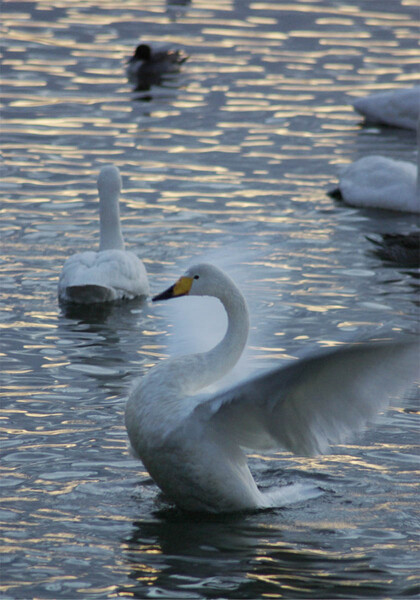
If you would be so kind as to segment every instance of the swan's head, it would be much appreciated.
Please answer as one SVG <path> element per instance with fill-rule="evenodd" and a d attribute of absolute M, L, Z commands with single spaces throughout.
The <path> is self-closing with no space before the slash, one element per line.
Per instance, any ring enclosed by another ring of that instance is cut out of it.
<path fill-rule="evenodd" d="M 119 169 L 113 165 L 109 165 L 102 167 L 100 172 L 97 183 L 98 189 L 100 194 L 106 193 L 110 193 L 113 195 L 119 195 L 122 186 L 122 182 Z"/>
<path fill-rule="evenodd" d="M 233 284 L 225 273 L 213 265 L 206 263 L 201 263 L 191 267 L 178 279 L 176 283 L 160 294 L 152 298 L 153 301 L 163 300 L 187 295 L 210 296 L 220 297 L 226 287 Z"/>

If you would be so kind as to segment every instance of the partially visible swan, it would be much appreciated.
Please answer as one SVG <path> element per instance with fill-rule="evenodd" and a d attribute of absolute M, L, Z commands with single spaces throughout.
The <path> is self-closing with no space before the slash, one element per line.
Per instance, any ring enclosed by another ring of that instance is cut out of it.
<path fill-rule="evenodd" d="M 137 86 L 137 89 L 146 87 L 154 84 L 159 85 L 163 77 L 168 74 L 177 73 L 180 69 L 180 65 L 187 60 L 188 56 L 180 50 L 165 49 L 159 50 L 153 50 L 148 44 L 140 44 L 137 47 L 133 56 L 128 60 L 127 69 L 127 74 L 129 81 Z"/>
<path fill-rule="evenodd" d="M 121 176 L 117 167 L 110 165 L 102 167 L 98 179 L 100 228 L 100 241 L 99 252 L 87 251 L 73 255 L 66 260 L 59 278 L 58 291 L 59 301 L 66 302 L 88 304 L 126 299 L 131 299 L 138 296 L 149 295 L 149 286 L 146 270 L 141 260 L 133 253 L 124 249 L 124 242 L 121 230 L 119 211 L 119 194 L 121 190 Z"/>
<path fill-rule="evenodd" d="M 276 493 L 261 493 L 252 477 L 243 448 L 262 450 L 282 448 L 307 456 L 326 452 L 330 444 L 343 442 L 351 431 L 359 429 L 381 409 L 386 407 L 390 397 L 403 391 L 416 378 L 418 358 L 414 343 L 406 341 L 386 344 L 362 344 L 328 352 L 253 377 L 227 391 L 214 394 L 199 391 L 229 372 L 241 356 L 247 340 L 249 325 L 247 305 L 242 293 L 225 273 L 213 265 L 204 263 L 193 266 L 171 287 L 152 300 L 162 300 L 184 295 L 213 296 L 221 301 L 227 313 L 228 325 L 224 338 L 212 349 L 203 353 L 179 357 L 161 362 L 134 385 L 126 405 L 125 422 L 132 449 L 141 460 L 160 489 L 180 507 L 186 510 L 216 512 L 266 508 L 284 503 L 283 487 Z"/>
<path fill-rule="evenodd" d="M 379 155 L 371 155 L 359 159 L 345 168 L 340 176 L 338 189 L 340 197 L 348 204 L 359 207 L 368 207 L 415 213 L 420 212 L 420 203 L 419 190 L 420 190 L 418 169 L 414 164 L 404 161 L 395 160 Z M 333 191 L 330 195 L 337 196 L 337 191 Z"/>
<path fill-rule="evenodd" d="M 352 103 L 356 111 L 363 115 L 368 123 L 374 123 L 416 130 L 419 117 L 420 107 L 420 85 L 412 88 L 396 90 L 382 93 L 376 93 L 365 97 L 359 98 Z"/>

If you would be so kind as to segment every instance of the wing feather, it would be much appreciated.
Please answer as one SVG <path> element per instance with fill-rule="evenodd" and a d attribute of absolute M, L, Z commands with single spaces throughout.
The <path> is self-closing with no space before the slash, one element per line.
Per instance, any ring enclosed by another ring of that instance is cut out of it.
<path fill-rule="evenodd" d="M 190 418 L 198 418 L 232 438 L 243 447 L 264 450 L 281 446 L 295 453 L 309 456 L 327 452 L 330 445 L 345 441 L 352 432 L 362 429 L 380 410 L 386 408 L 391 398 L 401 393 L 414 382 L 419 375 L 419 345 L 409 340 L 391 343 L 366 343 L 338 349 L 300 360 L 290 365 L 257 376 L 196 406 Z"/>
<path fill-rule="evenodd" d="M 111 289 L 112 293 L 112 299 L 123 297 L 132 297 L 142 294 L 146 295 L 149 290 L 146 271 L 143 264 L 133 252 L 110 249 L 99 252 L 83 252 L 69 257 L 63 267 L 59 282 L 59 295 L 65 297 L 67 288 L 77 286 L 98 286 Z"/>

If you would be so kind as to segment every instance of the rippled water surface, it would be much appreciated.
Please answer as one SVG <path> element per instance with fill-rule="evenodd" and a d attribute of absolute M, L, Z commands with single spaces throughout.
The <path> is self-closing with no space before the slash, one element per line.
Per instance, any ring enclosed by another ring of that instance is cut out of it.
<path fill-rule="evenodd" d="M 191 303 L 187 322 L 182 305 L 135 303 L 84 313 L 64 314 L 56 302 L 57 278 L 66 256 L 98 243 L 96 178 L 101 165 L 113 162 L 124 176 L 121 212 L 126 244 L 146 262 L 153 292 L 159 292 L 196 259 L 213 260 L 227 268 L 243 289 L 252 310 L 252 327 L 245 371 L 281 364 L 307 351 L 361 337 L 385 338 L 390 331 L 416 332 L 418 316 L 416 272 L 387 266 L 372 254 L 366 235 L 415 229 L 415 216 L 348 208 L 327 196 L 342 166 L 370 152 L 415 161 L 415 132 L 363 126 L 349 103 L 356 97 L 377 91 L 406 87 L 418 82 L 418 0 L 404 0 L 200 1 L 13 1 L 3 0 L 1 289 L 2 423 L 2 590 L 4 598 L 273 598 L 406 597 L 418 594 L 416 539 L 417 406 L 414 394 L 395 402 L 376 427 L 326 458 L 304 459 L 285 453 L 251 457 L 252 469 L 260 486 L 311 480 L 324 490 L 322 497 L 271 512 L 207 519 L 185 515 L 165 505 L 141 464 L 128 457 L 123 416 L 128 385 L 164 357 L 210 341 L 221 314 L 212 306 L 203 318 L 199 306 Z M 125 74 L 125 63 L 139 41 L 179 47 L 191 55 L 178 76 L 142 92 L 133 92 Z"/>

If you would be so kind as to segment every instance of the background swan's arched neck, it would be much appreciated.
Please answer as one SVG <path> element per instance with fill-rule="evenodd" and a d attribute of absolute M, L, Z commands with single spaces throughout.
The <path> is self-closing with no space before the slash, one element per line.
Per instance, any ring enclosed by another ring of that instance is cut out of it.
<path fill-rule="evenodd" d="M 124 250 L 124 242 L 121 230 L 119 208 L 119 196 L 112 190 L 100 190 L 100 251 L 104 250 L 113 249 Z"/>

